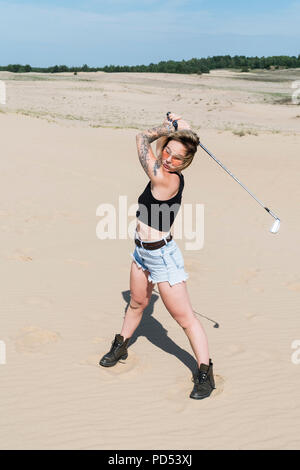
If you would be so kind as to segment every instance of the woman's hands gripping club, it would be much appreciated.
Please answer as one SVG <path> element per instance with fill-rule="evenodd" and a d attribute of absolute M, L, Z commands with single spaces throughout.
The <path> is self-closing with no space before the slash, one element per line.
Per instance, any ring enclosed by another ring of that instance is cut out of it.
<path fill-rule="evenodd" d="M 183 120 L 181 116 L 175 114 L 168 111 L 166 119 L 164 120 L 163 125 L 167 126 L 170 130 L 170 125 L 173 125 L 175 131 L 176 130 L 181 130 L 186 129 L 191 130 L 191 128 L 189 124 L 185 121 Z"/>

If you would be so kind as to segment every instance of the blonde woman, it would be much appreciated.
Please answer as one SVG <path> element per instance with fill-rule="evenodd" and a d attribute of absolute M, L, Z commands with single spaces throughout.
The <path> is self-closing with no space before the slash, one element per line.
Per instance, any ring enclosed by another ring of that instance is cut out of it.
<path fill-rule="evenodd" d="M 113 342 L 110 351 L 103 356 L 99 364 L 105 367 L 112 367 L 121 359 L 126 359 L 128 355 L 127 350 L 130 339 L 140 322 L 144 311 L 150 300 L 154 286 L 157 282 L 159 292 L 165 306 L 171 315 L 183 329 L 189 340 L 197 361 L 198 366 L 194 380 L 194 386 L 190 398 L 201 399 L 208 397 L 215 387 L 213 372 L 213 365 L 209 355 L 207 338 L 203 327 L 193 311 L 189 297 L 186 283 L 188 276 L 184 269 L 184 261 L 180 250 L 172 236 L 170 230 L 180 207 L 184 185 L 184 179 L 182 171 L 191 164 L 198 147 L 199 139 L 196 133 L 192 131 L 188 123 L 175 114 L 169 113 L 161 126 L 141 132 L 136 137 L 137 149 L 140 162 L 149 179 L 149 183 L 138 199 L 137 224 L 135 238 L 135 247 L 130 274 L 130 287 L 131 299 L 124 320 L 120 334 L 116 334 Z M 151 144 L 156 141 L 156 157 L 152 151 Z"/>

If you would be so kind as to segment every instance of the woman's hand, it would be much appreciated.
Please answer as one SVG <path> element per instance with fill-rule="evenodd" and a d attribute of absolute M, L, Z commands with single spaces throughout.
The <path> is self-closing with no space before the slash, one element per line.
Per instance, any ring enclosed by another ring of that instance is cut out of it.
<path fill-rule="evenodd" d="M 182 117 L 173 113 L 170 113 L 169 116 L 169 120 L 167 117 L 164 121 L 163 125 L 166 126 L 171 124 L 172 126 L 172 122 L 176 120 L 178 124 L 178 130 L 188 129 L 191 130 L 191 128 L 189 124 L 186 121 L 182 120 Z"/>

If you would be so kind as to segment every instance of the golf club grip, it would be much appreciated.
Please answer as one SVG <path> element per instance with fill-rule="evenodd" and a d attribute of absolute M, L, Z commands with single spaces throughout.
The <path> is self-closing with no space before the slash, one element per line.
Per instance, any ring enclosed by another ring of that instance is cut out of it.
<path fill-rule="evenodd" d="M 178 128 L 178 121 L 176 120 L 172 121 L 169 117 L 169 116 L 171 113 L 172 112 L 168 112 L 166 113 L 167 119 L 171 122 L 172 122 L 174 128 L 176 132 Z"/>

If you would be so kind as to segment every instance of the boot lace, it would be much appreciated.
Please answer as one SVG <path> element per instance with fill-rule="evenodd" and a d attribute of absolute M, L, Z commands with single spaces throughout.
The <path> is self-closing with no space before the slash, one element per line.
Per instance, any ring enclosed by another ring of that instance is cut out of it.
<path fill-rule="evenodd" d="M 208 374 L 205 372 L 201 371 L 200 373 L 199 371 L 199 383 L 203 383 L 206 382 L 207 378 L 208 378 Z"/>
<path fill-rule="evenodd" d="M 201 384 L 206 382 L 208 378 L 208 374 L 207 373 L 203 371 L 199 371 L 199 373 L 193 378 L 193 382 L 197 384 Z"/>

